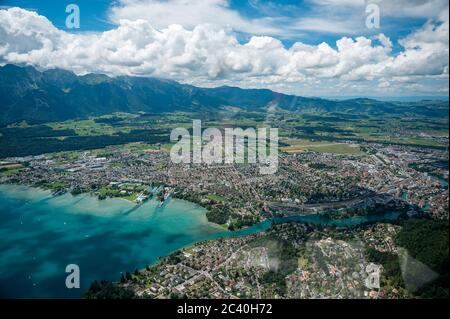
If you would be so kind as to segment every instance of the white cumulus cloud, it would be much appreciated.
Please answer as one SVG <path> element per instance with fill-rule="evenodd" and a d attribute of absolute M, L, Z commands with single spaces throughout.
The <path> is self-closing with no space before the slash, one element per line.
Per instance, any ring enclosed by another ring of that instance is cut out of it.
<path fill-rule="evenodd" d="M 333 44 L 310 45 L 298 42 L 287 48 L 279 39 L 267 36 L 254 36 L 246 43 L 239 43 L 232 29 L 214 24 L 199 24 L 189 29 L 177 24 L 172 24 L 161 29 L 155 28 L 148 20 L 138 19 L 134 20 L 120 19 L 117 27 L 109 31 L 94 33 L 69 33 L 58 29 L 45 17 L 33 12 L 18 8 L 12 8 L 0 11 L 0 63 L 30 64 L 42 69 L 55 68 L 69 69 L 79 74 L 91 73 L 104 73 L 112 76 L 121 75 L 150 76 L 168 78 L 201 86 L 236 85 L 244 87 L 265 87 L 285 92 L 310 95 L 331 94 L 338 92 L 348 94 L 361 90 L 382 92 L 387 88 L 395 88 L 395 84 L 405 77 L 417 84 L 424 79 L 438 81 L 440 90 L 448 81 L 448 15 L 440 20 L 430 20 L 421 28 L 400 41 L 403 51 L 393 54 L 391 40 L 383 34 L 370 38 L 361 36 L 355 38 L 343 37 Z M 429 92 L 435 91 L 435 85 L 428 85 Z"/>

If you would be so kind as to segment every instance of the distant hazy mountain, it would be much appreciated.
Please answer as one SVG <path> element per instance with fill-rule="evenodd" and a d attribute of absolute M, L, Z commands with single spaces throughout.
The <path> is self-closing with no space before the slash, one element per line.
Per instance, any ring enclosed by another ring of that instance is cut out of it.
<path fill-rule="evenodd" d="M 269 90 L 243 89 L 232 87 L 222 87 L 209 89 L 180 84 L 174 81 L 150 78 L 120 76 L 113 78 L 104 75 L 92 74 L 78 76 L 69 71 L 58 69 L 41 72 L 32 67 L 20 67 L 13 65 L 6 65 L 0 68 L 0 124 L 6 124 L 23 120 L 33 123 L 64 120 L 74 118 L 81 118 L 93 115 L 101 115 L 119 111 L 132 113 L 143 112 L 155 113 L 181 111 L 210 111 L 232 106 L 248 110 L 263 110 L 271 103 L 283 109 L 296 112 L 315 111 L 330 111 L 377 114 L 392 113 L 413 113 L 431 116 L 448 116 L 448 102 L 426 101 L 413 103 L 385 102 L 369 99 L 356 99 L 340 101 L 292 96 L 278 93 Z"/>

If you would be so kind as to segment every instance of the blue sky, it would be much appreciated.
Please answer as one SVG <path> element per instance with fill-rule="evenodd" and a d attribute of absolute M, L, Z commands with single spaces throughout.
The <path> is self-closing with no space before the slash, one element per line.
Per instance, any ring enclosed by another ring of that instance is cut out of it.
<path fill-rule="evenodd" d="M 2 0 L 0 3 L 4 6 L 16 6 L 36 11 L 40 14 L 47 17 L 57 27 L 61 29 L 66 29 L 65 25 L 66 15 L 65 10 L 67 5 L 74 3 L 79 6 L 83 21 L 81 31 L 103 31 L 113 27 L 113 25 L 107 22 L 107 12 L 113 1 L 103 0 L 82 0 L 72 1 L 38 0 L 40 1 L 32 0 Z"/>
<path fill-rule="evenodd" d="M 46 17 L 57 27 L 69 32 L 102 31 L 113 29 L 116 25 L 108 18 L 109 11 L 117 1 L 103 0 L 79 0 L 75 1 L 33 0 L 1 0 L 2 6 L 16 6 L 33 10 Z M 276 1 L 258 0 L 245 1 L 241 0 L 231 0 L 229 3 L 230 9 L 249 19 L 287 17 L 294 19 L 301 17 L 306 17 L 320 15 L 325 19 L 329 17 L 335 18 L 335 12 L 322 10 L 325 6 L 315 5 L 313 1 L 291 0 L 280 0 Z M 364 27 L 366 15 L 361 9 L 359 14 L 348 15 L 344 11 L 340 20 L 344 22 L 352 19 L 358 21 L 363 35 L 372 35 L 383 32 L 389 35 L 395 46 L 398 51 L 397 39 L 404 37 L 413 30 L 421 27 L 429 17 L 424 16 L 414 17 L 400 17 L 382 16 L 380 29 L 370 30 Z M 301 41 L 311 44 L 318 44 L 322 42 L 333 43 L 343 36 L 350 36 L 354 34 L 344 32 L 332 34 L 328 32 L 312 31 L 304 31 L 297 34 L 279 38 L 285 45 L 290 46 L 296 41 Z M 70 30 L 66 28 L 65 23 L 66 16 L 65 9 L 67 4 L 76 3 L 80 8 L 82 23 L 80 30 Z M 241 41 L 247 40 L 252 34 L 238 32 Z M 282 27 L 283 23 L 278 23 Z"/>
<path fill-rule="evenodd" d="M 306 95 L 408 95 L 412 94 L 433 95 L 448 95 L 448 48 L 448 0 L 278 0 L 97 0 L 57 1 L 3 0 L 0 7 L 5 11 L 0 26 L 8 36 L 0 42 L 0 62 L 31 64 L 41 68 L 60 67 L 70 69 L 77 73 L 100 72 L 113 76 L 122 74 L 165 77 L 202 86 L 237 85 L 248 87 L 267 87 L 275 90 Z M 68 29 L 65 24 L 67 14 L 64 9 L 72 2 L 80 7 L 80 29 Z M 380 27 L 369 29 L 366 25 L 368 3 L 376 4 L 380 11 Z M 30 42 L 43 42 L 25 55 L 22 50 L 12 51 L 24 45 L 23 36 L 29 36 L 30 32 L 37 34 Z M 74 39 L 85 40 L 84 47 L 77 55 L 69 44 Z M 47 19 L 62 34 L 56 37 L 54 32 L 31 12 Z M 23 35 L 17 36 L 15 20 L 23 25 Z M 13 12 L 9 7 L 19 7 L 25 11 Z M 104 43 L 105 35 L 111 36 L 111 43 Z M 36 31 L 36 23 L 44 29 Z M 91 52 L 91 56 L 83 57 L 85 52 Z M 1 56 L 2 44 L 6 53 Z M 181 25 L 181 30 L 170 26 Z M 214 52 L 214 46 L 222 48 Z M 49 35 L 44 41 L 42 34 Z M 47 56 L 56 56 L 56 61 Z"/>

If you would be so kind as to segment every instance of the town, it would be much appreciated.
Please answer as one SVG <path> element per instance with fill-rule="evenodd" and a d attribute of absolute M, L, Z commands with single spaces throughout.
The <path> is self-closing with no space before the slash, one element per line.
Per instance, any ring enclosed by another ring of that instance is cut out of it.
<path fill-rule="evenodd" d="M 74 152 L 3 159 L 1 166 L 8 173 L 0 175 L 1 183 L 17 183 L 50 188 L 57 194 L 69 191 L 74 195 L 84 192 L 93 193 L 101 199 L 108 197 L 121 197 L 139 203 L 154 195 L 164 192 L 163 197 L 172 194 L 177 198 L 189 200 L 209 209 L 209 220 L 221 224 L 225 224 L 233 229 L 252 224 L 272 216 L 294 214 L 304 214 L 338 210 L 362 212 L 368 208 L 387 207 L 391 209 L 408 209 L 408 214 L 413 215 L 422 212 L 439 219 L 448 219 L 448 167 L 433 166 L 441 157 L 443 162 L 446 154 L 440 150 L 418 151 L 413 147 L 374 145 L 366 146 L 367 152 L 365 156 L 352 156 L 310 152 L 280 155 L 278 173 L 271 175 L 258 174 L 258 164 L 177 164 L 171 162 L 168 152 L 163 150 L 145 149 L 134 152 L 112 147 L 100 152 Z M 417 165 L 431 167 L 431 173 L 416 169 Z"/>

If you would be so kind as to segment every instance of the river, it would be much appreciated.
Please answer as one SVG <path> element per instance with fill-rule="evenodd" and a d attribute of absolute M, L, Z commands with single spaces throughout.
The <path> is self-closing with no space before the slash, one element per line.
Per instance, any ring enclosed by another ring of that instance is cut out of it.
<path fill-rule="evenodd" d="M 163 207 L 159 207 L 159 202 L 151 200 L 139 206 L 121 199 L 108 199 L 100 201 L 95 197 L 88 194 L 73 196 L 69 194 L 54 197 L 50 191 L 19 185 L 0 185 L 0 298 L 79 298 L 94 279 L 118 280 L 121 273 L 144 267 L 157 261 L 159 257 L 168 255 L 176 250 L 201 241 L 219 238 L 254 234 L 269 229 L 273 221 L 277 223 L 290 221 L 305 222 L 324 225 L 351 226 L 371 221 L 396 219 L 399 214 L 387 213 L 383 215 L 334 220 L 318 215 L 288 217 L 271 221 L 267 220 L 259 224 L 234 232 L 229 232 L 218 226 L 207 221 L 205 209 L 195 204 L 181 200 L 171 199 Z M 76 264 L 80 267 L 81 289 L 67 289 L 65 285 L 65 267 L 69 264 Z"/>

